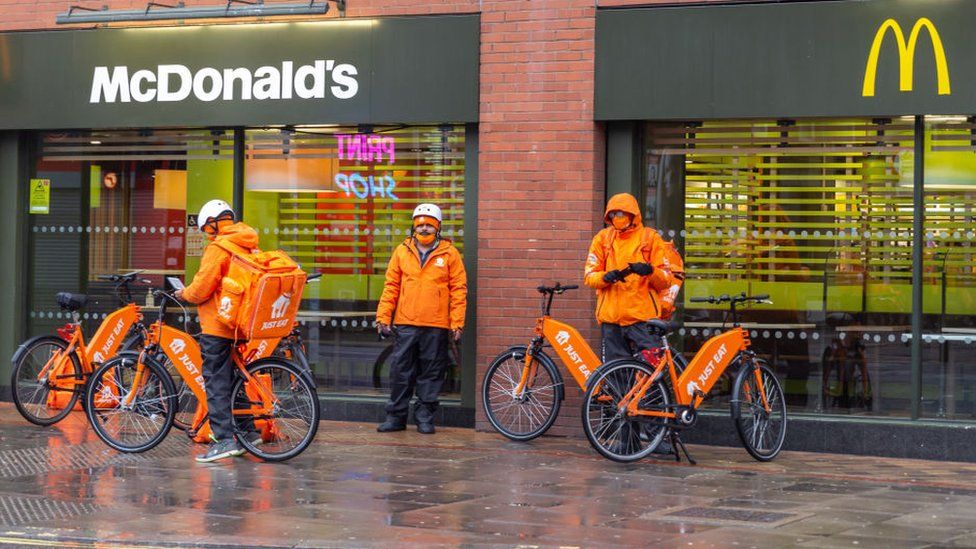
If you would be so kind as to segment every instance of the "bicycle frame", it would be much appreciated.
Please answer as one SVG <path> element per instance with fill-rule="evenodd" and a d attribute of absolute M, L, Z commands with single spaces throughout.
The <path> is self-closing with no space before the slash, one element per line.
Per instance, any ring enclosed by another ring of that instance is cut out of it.
<path fill-rule="evenodd" d="M 133 387 L 141 387 L 142 377 L 145 371 L 144 362 L 148 353 L 154 354 L 160 349 L 172 363 L 197 399 L 198 404 L 189 433 L 195 437 L 203 427 L 208 415 L 202 356 L 199 345 L 195 339 L 185 332 L 164 324 L 161 319 L 150 327 L 145 347 L 140 355 Z M 236 415 L 261 415 L 272 411 L 276 401 L 274 394 L 264 383 L 257 382 L 246 369 L 246 365 L 266 355 L 268 349 L 274 350 L 280 338 L 256 339 L 238 345 L 232 353 L 232 359 L 235 365 L 248 382 L 248 394 L 259 406 L 252 406 L 251 411 L 235 410 Z M 133 390 L 123 401 L 122 405 L 130 405 L 132 397 L 138 392 Z"/>
<path fill-rule="evenodd" d="M 66 325 L 58 330 L 58 335 L 67 340 L 68 345 L 63 353 L 54 353 L 38 374 L 38 380 L 53 379 L 57 389 L 50 391 L 47 397 L 47 406 L 58 408 L 64 406 L 65 393 L 78 391 L 87 382 L 87 378 L 94 370 L 94 366 L 115 355 L 123 341 L 124 337 L 135 324 L 143 319 L 138 305 L 128 304 L 113 312 L 104 319 L 88 344 L 86 344 L 80 322 L 75 318 L 73 322 Z M 82 375 L 80 379 L 73 375 L 63 374 L 70 365 L 72 352 L 78 357 Z"/>
<path fill-rule="evenodd" d="M 696 410 L 725 371 L 734 362 L 747 354 L 751 342 L 747 331 L 737 325 L 732 328 L 707 340 L 695 355 L 680 376 L 677 373 L 670 347 L 665 337 L 662 357 L 651 375 L 642 380 L 638 380 L 621 401 L 621 407 L 625 407 L 629 415 L 661 417 L 671 419 L 678 417 L 678 412 L 670 410 L 646 410 L 638 408 L 638 404 L 651 386 L 660 379 L 666 367 L 676 403 L 668 407 L 678 410 L 687 409 Z M 753 374 L 766 412 L 771 411 L 761 376 L 757 369 Z"/>
<path fill-rule="evenodd" d="M 543 287 L 538 288 L 542 295 L 542 314 L 537 320 L 535 330 L 536 335 L 527 347 L 525 366 L 522 370 L 522 376 L 514 391 L 517 397 L 521 396 L 535 377 L 537 367 L 535 354 L 541 350 L 543 340 L 548 341 L 581 389 L 585 389 L 587 380 L 602 363 L 586 341 L 575 328 L 567 324 L 551 318 L 550 314 L 553 298 L 556 293 L 561 293 L 567 289 L 575 289 L 579 286 L 563 286 L 558 285 L 543 292 Z"/>

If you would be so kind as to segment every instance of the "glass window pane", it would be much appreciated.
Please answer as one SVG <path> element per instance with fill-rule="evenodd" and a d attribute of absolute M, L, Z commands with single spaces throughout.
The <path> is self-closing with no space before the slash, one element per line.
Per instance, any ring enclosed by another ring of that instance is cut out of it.
<path fill-rule="evenodd" d="M 976 253 L 976 153 L 976 124 L 970 116 L 930 116 L 926 118 L 925 139 L 925 241 L 923 289 L 924 295 L 922 414 L 927 417 L 950 419 L 971 419 L 976 417 L 976 371 L 971 357 L 976 343 L 976 302 L 974 260 Z"/>
<path fill-rule="evenodd" d="M 903 342 L 911 327 L 913 123 L 911 118 L 886 119 L 738 121 L 708 121 L 684 125 L 648 124 L 646 162 L 648 212 L 658 212 L 649 222 L 677 241 L 686 261 L 683 335 L 687 351 L 694 351 L 726 321 L 723 307 L 689 303 L 689 297 L 738 293 L 769 294 L 775 304 L 751 307 L 742 316 L 756 350 L 772 364 L 784 384 L 791 410 L 845 414 L 905 415 L 909 414 L 910 350 Z"/>
<path fill-rule="evenodd" d="M 323 273 L 323 277 L 306 287 L 300 316 L 313 368 L 320 383 L 331 391 L 388 395 L 388 367 L 384 362 L 393 341 L 378 341 L 373 322 L 392 250 L 410 235 L 412 209 L 421 202 L 433 202 L 443 209 L 442 235 L 464 252 L 464 126 L 445 125 L 416 127 L 304 127 L 246 130 L 245 220 L 259 231 L 262 249 L 283 248 L 308 271 Z M 460 386 L 458 365 L 450 369 L 443 393 L 457 398 Z"/>
<path fill-rule="evenodd" d="M 203 249 L 196 228 L 188 228 L 188 209 L 193 210 L 196 195 L 206 196 L 226 187 L 225 197 L 230 199 L 233 141 L 230 132 L 201 130 L 52 132 L 38 134 L 33 179 L 48 179 L 52 184 L 50 213 L 30 215 L 30 258 L 29 329 L 32 334 L 50 333 L 70 317 L 56 307 L 54 296 L 59 291 L 87 293 L 91 299 L 82 314 L 85 333 L 91 336 L 104 315 L 120 306 L 112 283 L 98 277 L 142 269 L 144 278 L 161 287 L 164 275 L 193 276 L 199 253 L 187 249 L 187 241 L 196 242 L 195 250 Z M 144 287 L 132 296 L 139 304 L 150 305 Z"/>

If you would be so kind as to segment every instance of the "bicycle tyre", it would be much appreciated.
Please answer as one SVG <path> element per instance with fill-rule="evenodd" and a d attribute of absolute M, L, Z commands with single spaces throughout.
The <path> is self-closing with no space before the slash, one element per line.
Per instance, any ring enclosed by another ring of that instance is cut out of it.
<path fill-rule="evenodd" d="M 57 336 L 43 336 L 27 341 L 22 349 L 17 351 L 11 373 L 11 387 L 12 399 L 18 412 L 28 421 L 39 426 L 50 426 L 62 420 L 71 412 L 81 395 L 82 389 L 71 389 L 72 395 L 65 406 L 52 415 L 46 416 L 40 414 L 40 410 L 48 409 L 47 398 L 52 388 L 48 382 L 41 386 L 36 379 L 47 360 L 43 358 L 44 349 L 48 349 L 50 353 L 57 352 L 62 353 L 68 348 L 68 343 Z M 80 361 L 76 352 L 71 352 L 70 359 L 73 373 L 64 373 L 60 375 L 72 377 L 78 382 L 84 379 Z M 28 380 L 34 379 L 33 386 Z M 39 352 L 41 356 L 35 357 Z M 55 390 L 68 391 L 63 389 Z"/>
<path fill-rule="evenodd" d="M 540 367 L 536 369 L 536 378 L 533 382 L 532 389 L 519 399 L 515 399 L 514 392 L 525 364 L 526 346 L 511 347 L 499 354 L 491 363 L 482 382 L 482 402 L 487 418 L 494 429 L 507 438 L 515 441 L 524 442 L 534 439 L 547 431 L 557 418 L 563 396 L 563 381 L 551 358 L 540 350 L 535 358 Z M 523 407 L 535 399 L 535 409 L 527 412 Z M 515 417 L 504 415 L 515 406 Z M 543 372 L 545 377 L 540 389 L 538 382 Z M 523 430 L 523 421 L 530 426 Z"/>
<path fill-rule="evenodd" d="M 394 350 L 394 345 L 392 344 L 383 349 L 374 362 L 372 373 L 373 382 L 373 386 L 375 389 L 379 389 L 383 388 L 384 368 L 387 360 Z M 385 373 L 388 377 L 388 368 Z"/>
<path fill-rule="evenodd" d="M 170 375 L 162 366 L 151 360 L 143 361 L 144 373 L 143 385 L 127 411 L 105 406 L 106 399 L 119 401 L 121 395 L 126 395 L 133 390 L 131 386 L 140 361 L 127 356 L 118 356 L 107 361 L 94 372 L 87 385 L 85 393 L 87 417 L 98 437 L 109 446 L 123 453 L 140 453 L 155 447 L 164 439 L 173 425 L 175 392 Z M 123 421 L 128 425 L 141 419 L 149 420 L 147 428 L 142 430 L 145 440 L 131 441 L 122 439 L 121 433 L 112 434 L 108 428 L 113 418 L 121 418 L 123 413 L 128 415 Z"/>
<path fill-rule="evenodd" d="M 736 376 L 730 406 L 731 416 L 741 442 L 749 454 L 758 461 L 765 462 L 774 459 L 782 449 L 785 439 L 788 420 L 785 398 L 780 383 L 766 362 L 760 359 L 754 359 L 754 364 L 746 361 Z M 762 381 L 772 413 L 767 413 L 762 405 L 756 404 L 762 400 L 753 376 L 756 368 L 762 374 Z M 771 437 L 765 437 L 771 420 L 778 429 Z M 781 419 L 773 420 L 770 416 L 780 415 Z"/>
<path fill-rule="evenodd" d="M 605 458 L 618 462 L 627 463 L 639 460 L 652 453 L 670 432 L 665 420 L 642 420 L 621 415 L 618 410 L 619 401 L 629 388 L 633 386 L 634 376 L 640 374 L 648 376 L 653 375 L 653 370 L 641 361 L 624 359 L 601 366 L 590 378 L 584 396 L 581 410 L 584 432 L 592 447 Z M 667 408 L 670 404 L 670 392 L 661 380 L 655 382 L 640 401 L 639 407 Z M 649 433 L 648 425 L 652 426 L 653 432 Z"/>
<path fill-rule="evenodd" d="M 246 451 L 263 460 L 275 462 L 288 460 L 300 454 L 309 446 L 316 436 L 320 419 L 320 408 L 317 393 L 300 368 L 286 361 L 272 357 L 259 360 L 248 365 L 247 370 L 251 376 L 260 379 L 267 374 L 277 401 L 275 417 L 257 417 L 237 412 L 253 404 L 247 392 L 246 379 L 240 376 L 235 383 L 233 391 L 234 427 L 239 442 Z M 248 421 L 273 421 L 263 431 L 272 433 L 271 440 L 264 440 L 258 445 L 247 435 L 249 430 Z M 305 401 L 292 409 L 289 404 L 300 399 Z"/>

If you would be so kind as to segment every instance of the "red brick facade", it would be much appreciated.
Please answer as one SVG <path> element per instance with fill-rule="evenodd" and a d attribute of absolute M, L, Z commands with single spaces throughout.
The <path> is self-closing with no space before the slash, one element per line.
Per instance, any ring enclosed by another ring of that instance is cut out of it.
<path fill-rule="evenodd" d="M 591 0 L 391 0 L 349 0 L 348 17 L 469 13 L 481 13 L 480 108 L 478 286 L 476 301 L 478 320 L 478 381 L 494 354 L 511 345 L 528 343 L 540 303 L 535 288 L 541 282 L 581 283 L 583 262 L 591 236 L 600 228 L 604 198 L 604 136 L 602 126 L 594 122 L 594 53 L 596 4 Z M 146 0 L 49 1 L 0 0 L 0 30 L 51 29 L 58 13 L 66 12 L 71 4 L 106 5 L 113 9 L 144 9 Z M 596 345 L 599 339 L 593 315 L 593 293 L 585 288 L 557 298 L 553 315 L 578 327 Z M 557 434 L 579 433 L 580 390 L 570 384 L 562 415 L 550 433 Z M 479 397 L 477 427 L 487 428 Z M 218 1 L 190 0 L 188 5 L 217 5 Z M 634 5 L 629 0 L 615 0 L 612 5 Z"/>

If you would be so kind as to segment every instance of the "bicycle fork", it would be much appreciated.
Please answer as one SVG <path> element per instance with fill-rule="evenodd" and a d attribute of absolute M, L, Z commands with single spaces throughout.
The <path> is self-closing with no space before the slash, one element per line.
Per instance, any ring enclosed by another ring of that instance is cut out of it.
<path fill-rule="evenodd" d="M 535 358 L 535 354 L 541 346 L 541 338 L 538 336 L 531 341 L 526 350 L 525 361 L 519 381 L 513 392 L 513 398 L 520 400 L 524 398 L 526 394 L 531 388 L 531 383 L 535 376 L 538 366 Z"/>

